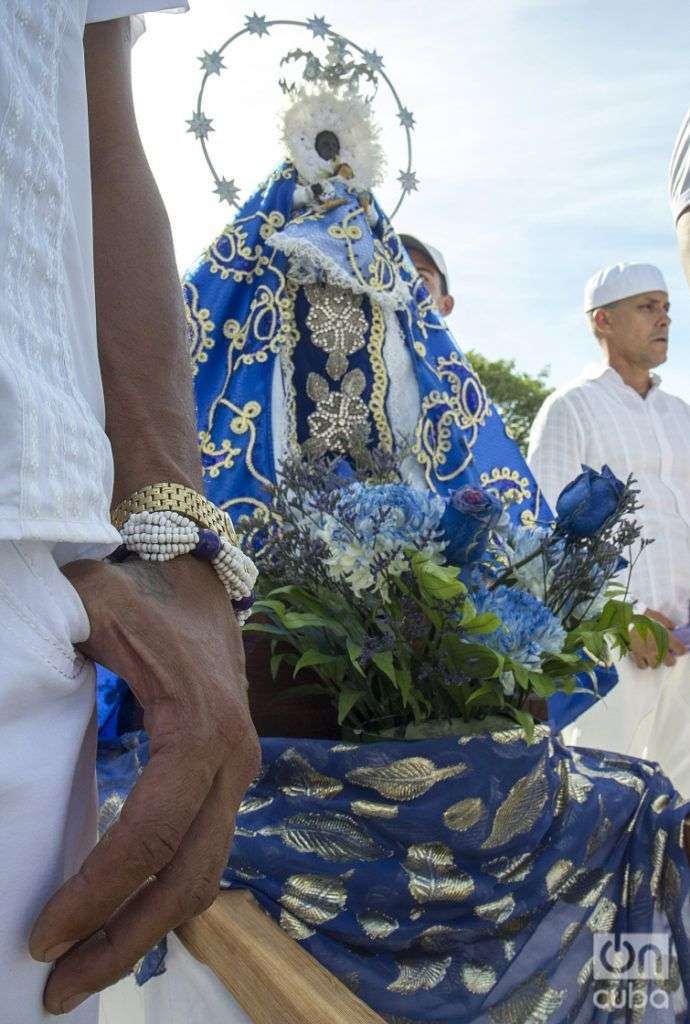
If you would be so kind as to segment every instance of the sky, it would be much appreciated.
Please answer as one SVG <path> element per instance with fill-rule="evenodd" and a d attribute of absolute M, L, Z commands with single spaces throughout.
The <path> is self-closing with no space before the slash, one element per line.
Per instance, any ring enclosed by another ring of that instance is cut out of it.
<path fill-rule="evenodd" d="M 316 11 L 295 0 L 257 0 L 256 12 L 269 20 L 324 16 L 333 28 L 366 49 L 378 51 L 404 106 L 415 114 L 413 164 L 421 186 L 407 197 L 394 222 L 397 229 L 418 235 L 443 251 L 457 305 L 449 323 L 462 347 L 477 349 L 490 358 L 510 358 L 529 373 L 548 366 L 552 385 L 564 383 L 599 354 L 581 312 L 584 281 L 600 267 L 623 260 L 657 263 L 669 284 L 673 320 L 669 361 L 660 371 L 666 388 L 690 401 L 690 294 L 682 273 L 667 196 L 668 164 L 675 136 L 690 101 L 690 61 L 686 58 L 690 10 L 687 0 L 603 0 L 347 0 L 319 0 Z M 256 9 L 232 0 L 190 0 L 190 13 L 149 15 L 147 32 L 136 45 L 133 57 L 135 101 L 141 134 L 171 220 L 179 269 L 185 270 L 229 220 L 229 207 L 219 201 L 199 144 L 186 131 L 202 81 L 198 55 L 219 48 Z M 219 175 L 237 182 L 245 199 L 283 156 L 279 140 L 281 56 L 294 47 L 319 49 L 308 31 L 275 26 L 267 37 L 244 36 L 227 51 L 226 69 L 210 86 L 202 108 L 215 124 L 209 147 Z M 388 160 L 387 180 L 377 194 L 385 209 L 392 209 L 398 198 L 397 174 L 405 165 L 405 142 L 391 98 L 382 87 L 375 103 Z"/>

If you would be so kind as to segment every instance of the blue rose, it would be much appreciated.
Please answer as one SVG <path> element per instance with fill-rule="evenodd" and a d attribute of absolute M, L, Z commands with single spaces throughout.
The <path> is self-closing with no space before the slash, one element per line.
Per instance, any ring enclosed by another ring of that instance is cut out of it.
<path fill-rule="evenodd" d="M 573 538 L 583 538 L 591 536 L 601 529 L 604 525 L 618 510 L 625 486 L 606 465 L 602 467 L 601 474 L 583 465 L 583 472 L 563 489 L 556 503 L 557 529 L 562 533 Z"/>
<path fill-rule="evenodd" d="M 497 524 L 502 516 L 503 508 L 501 501 L 493 494 L 477 486 L 467 485 L 450 494 L 441 523 L 444 539 L 447 543 L 445 550 L 445 556 L 449 564 L 460 566 L 470 565 L 480 560 L 486 549 L 490 532 Z"/>

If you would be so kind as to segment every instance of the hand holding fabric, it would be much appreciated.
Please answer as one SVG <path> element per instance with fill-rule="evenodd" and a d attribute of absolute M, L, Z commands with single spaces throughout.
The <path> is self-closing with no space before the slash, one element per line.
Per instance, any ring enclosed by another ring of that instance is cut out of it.
<path fill-rule="evenodd" d="M 83 561 L 68 565 L 64 571 L 82 598 L 91 622 L 91 635 L 80 651 L 127 679 L 144 712 L 144 724 L 150 738 L 151 757 L 114 824 L 82 866 L 46 905 L 33 929 L 29 948 L 36 959 L 57 962 L 43 996 L 48 1011 L 62 1014 L 123 976 L 165 933 L 209 906 L 216 896 L 232 838 L 236 808 L 259 767 L 259 746 L 248 711 L 241 635 L 222 586 L 208 565 L 186 557 L 162 565 L 131 560 L 120 565 Z"/>
<path fill-rule="evenodd" d="M 656 642 L 652 636 L 642 637 L 637 631 L 633 630 L 631 640 L 631 648 L 630 655 L 639 669 L 660 667 Z M 662 613 L 652 609 L 646 609 L 644 613 L 647 617 L 656 620 L 668 631 L 669 649 L 661 664 L 669 667 L 675 664 L 676 658 L 687 653 L 688 649 L 673 633 L 674 623 Z"/>

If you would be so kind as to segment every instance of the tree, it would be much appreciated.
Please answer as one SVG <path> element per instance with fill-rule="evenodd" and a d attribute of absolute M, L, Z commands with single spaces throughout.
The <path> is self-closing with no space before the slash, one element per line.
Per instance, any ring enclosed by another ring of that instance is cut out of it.
<path fill-rule="evenodd" d="M 472 366 L 477 372 L 490 397 L 499 409 L 507 428 L 518 444 L 522 452 L 526 454 L 530 429 L 533 421 L 544 400 L 554 390 L 546 384 L 550 371 L 550 367 L 545 367 L 534 376 L 516 369 L 515 360 L 499 359 L 491 360 L 475 351 L 469 350 L 465 353 Z"/>

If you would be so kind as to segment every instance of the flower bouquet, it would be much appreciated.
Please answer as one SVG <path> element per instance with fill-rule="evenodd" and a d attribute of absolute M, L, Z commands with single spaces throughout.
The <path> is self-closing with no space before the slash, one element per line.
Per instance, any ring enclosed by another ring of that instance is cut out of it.
<path fill-rule="evenodd" d="M 557 692 L 575 693 L 580 678 L 629 650 L 631 626 L 655 636 L 661 657 L 665 652 L 665 632 L 655 623 L 635 613 L 620 575 L 631 572 L 641 530 L 632 517 L 638 505 L 632 479 L 623 484 L 605 466 L 600 474 L 588 468 L 560 495 L 553 524 L 515 526 L 491 491 L 464 485 L 447 499 L 405 484 L 397 457 L 379 451 L 362 453 L 356 464 L 298 459 L 288 462 L 275 489 L 272 522 L 250 521 L 245 530 L 259 550 L 260 587 L 255 619 L 244 628 L 271 636 L 273 672 L 287 662 L 297 678 L 307 669 L 312 680 L 290 694 L 327 691 L 336 706 L 340 726 L 349 737 L 417 739 L 519 724 L 532 735 L 535 708 Z"/>

